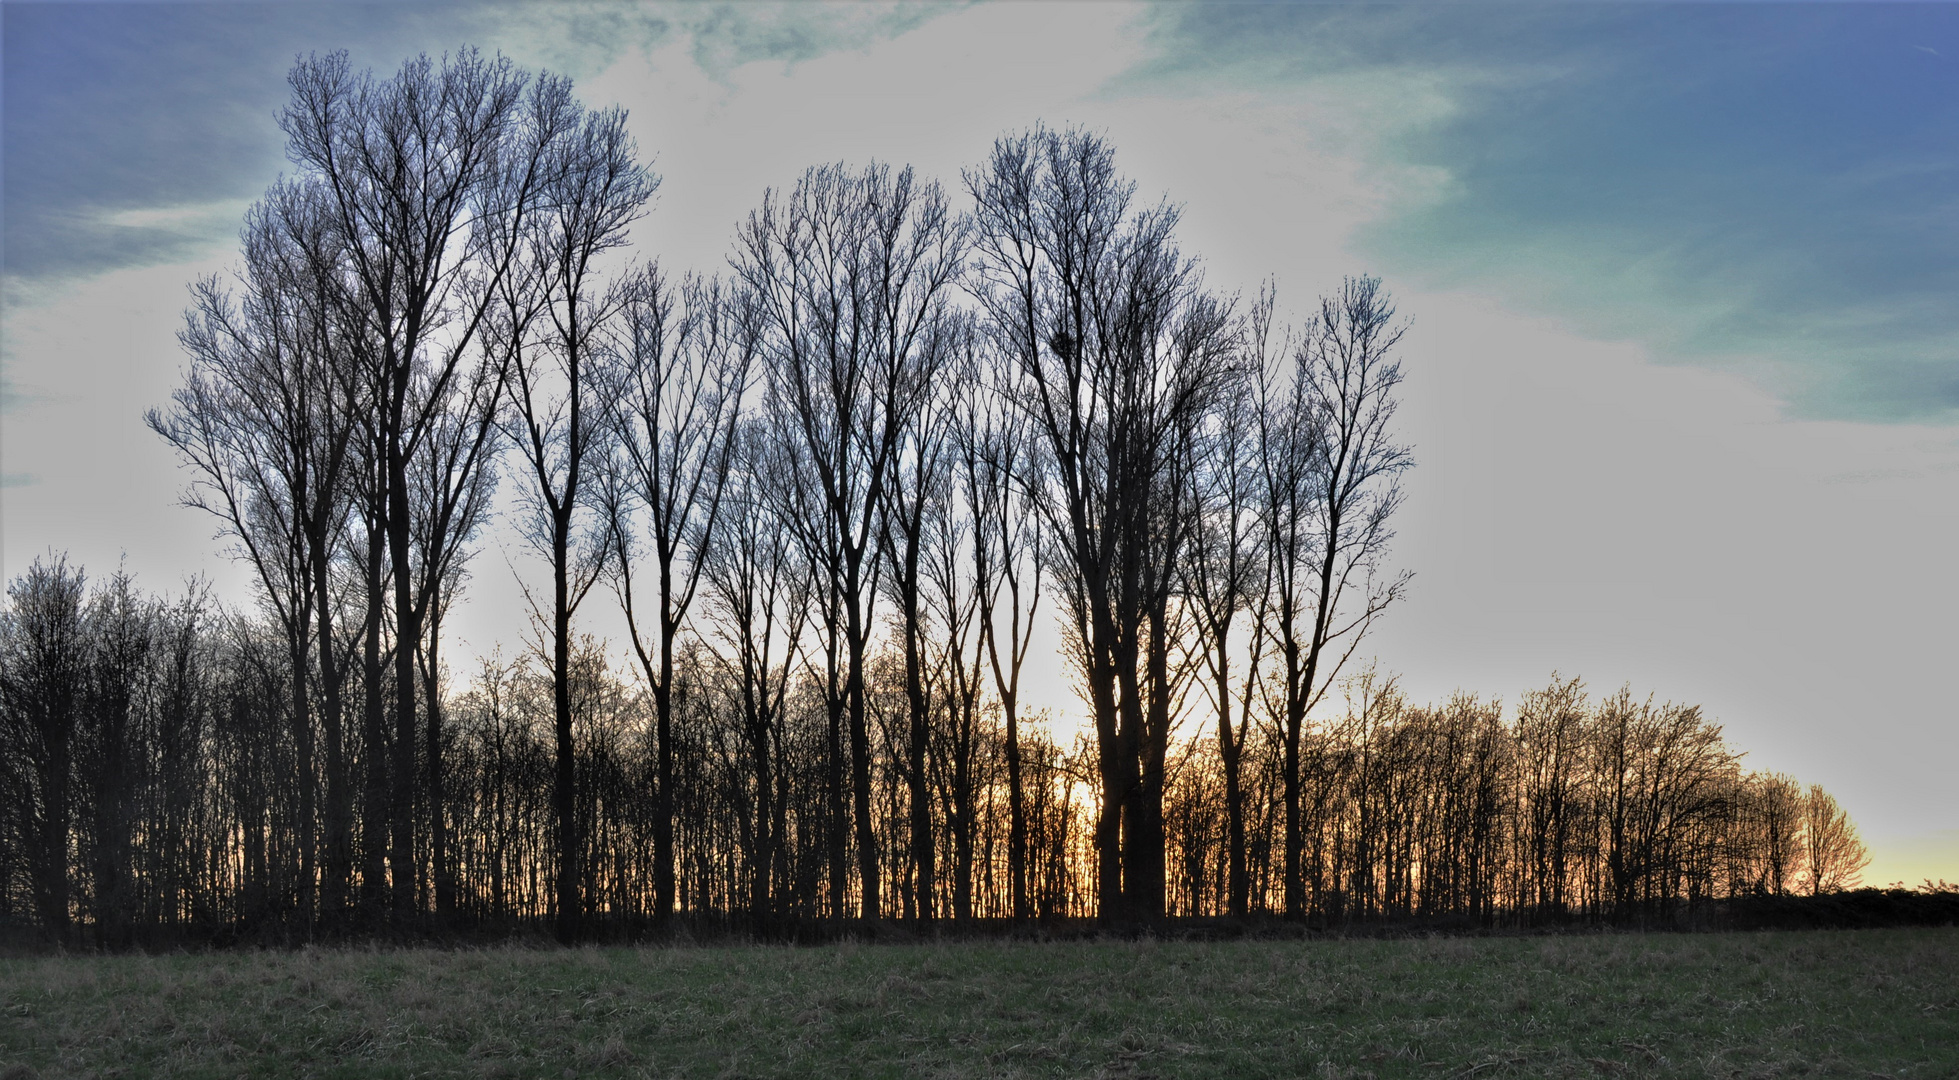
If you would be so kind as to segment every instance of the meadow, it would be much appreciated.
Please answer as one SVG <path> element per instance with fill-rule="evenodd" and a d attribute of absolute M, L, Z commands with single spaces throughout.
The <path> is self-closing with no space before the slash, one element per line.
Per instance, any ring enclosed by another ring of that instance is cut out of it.
<path fill-rule="evenodd" d="M 54 955 L 0 959 L 0 1077 L 1095 1077 L 1632 1077 L 1959 1076 L 1959 929 L 1205 942 L 1151 941 L 1000 942 L 888 945 L 299 950 L 153 955 Z"/>

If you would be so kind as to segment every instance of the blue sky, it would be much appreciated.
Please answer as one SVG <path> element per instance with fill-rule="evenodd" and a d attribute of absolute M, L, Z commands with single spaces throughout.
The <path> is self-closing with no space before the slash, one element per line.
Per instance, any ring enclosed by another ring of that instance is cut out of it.
<path fill-rule="evenodd" d="M 1873 419 L 1951 419 L 1959 405 L 1959 334 L 1952 297 L 1959 294 L 1959 8 L 1951 5 L 1444 5 L 1417 9 L 1263 4 L 1170 8 L 1164 33 L 1176 43 L 1150 74 L 1204 78 L 1227 72 L 1270 86 L 1339 70 L 1377 69 L 1443 73 L 1454 97 L 1454 114 L 1400 141 L 1399 154 L 1448 171 L 1448 191 L 1428 205 L 1374 224 L 1358 246 L 1421 282 L 1493 289 L 1523 309 L 1566 318 L 1590 333 L 1645 342 L 1676 363 L 1746 364 L 1804 415 Z"/>
<path fill-rule="evenodd" d="M 1396 550 L 1417 584 L 1374 642 L 1417 699 L 1465 689 L 1512 698 L 1556 670 L 1705 704 L 1756 764 L 1823 781 L 1846 800 L 1898 877 L 1931 867 L 1959 879 L 1959 711 L 1946 679 L 1959 638 L 1959 304 L 1959 6 L 1939 4 L 1006 5 L 22 3 L 0 5 L 4 44 L 4 326 L 0 326 L 0 562 L 9 576 L 52 547 L 99 568 L 123 558 L 154 588 L 203 571 L 242 599 L 245 579 L 217 556 L 209 525 L 174 503 L 185 480 L 139 420 L 173 388 L 181 361 L 172 338 L 191 279 L 226 266 L 244 209 L 285 166 L 275 116 L 295 54 L 338 49 L 385 73 L 414 53 L 475 45 L 573 75 L 588 104 L 623 104 L 666 183 L 637 240 L 673 267 L 717 269 L 734 223 L 763 191 L 823 159 L 907 161 L 952 184 L 1000 132 L 1042 120 L 1103 129 L 1143 188 L 1184 204 L 1183 239 L 1222 290 L 1249 292 L 1271 274 L 1296 306 L 1348 273 L 1382 274 L 1413 320 L 1404 421 L 1418 460 Z M 490 539 L 477 561 L 465 646 L 481 651 L 519 639 L 521 547 Z"/>
<path fill-rule="evenodd" d="M 6 272 L 14 277 L 47 278 L 179 257 L 236 227 L 190 215 L 163 223 L 106 221 L 116 213 L 254 199 L 281 166 L 283 147 L 273 116 L 284 101 L 285 75 L 298 54 L 346 49 L 358 64 L 389 72 L 408 55 L 465 47 L 509 47 L 526 61 L 578 77 L 602 70 L 627 49 L 647 48 L 684 33 L 700 65 L 715 70 L 764 56 L 795 60 L 915 24 L 936 9 L 876 10 L 841 18 L 739 5 L 695 5 L 677 9 L 618 4 L 538 6 L 513 5 L 236 2 L 206 3 L 10 2 L 5 5 Z"/>
<path fill-rule="evenodd" d="M 1270 93 L 1336 73 L 1379 72 L 1442 80 L 1451 113 L 1395 140 L 1388 152 L 1448 172 L 1449 186 L 1426 203 L 1370 225 L 1356 247 L 1409 279 L 1433 286 L 1471 284 L 1600 336 L 1646 342 L 1672 362 L 1741 366 L 1804 416 L 1950 420 L 1959 408 L 1959 341 L 1951 304 L 1959 276 L 1959 7 L 1948 5 L 1443 5 L 1420 7 L 1259 4 L 1168 5 L 1147 15 L 1155 52 L 1116 86 L 1229 83 Z M 136 260 L 172 260 L 232 227 L 199 209 L 252 198 L 280 163 L 273 113 L 294 54 L 341 47 L 384 69 L 410 51 L 497 40 L 576 76 L 600 71 L 622 52 L 688 32 L 707 67 L 772 57 L 801 60 L 951 13 L 947 8 L 880 9 L 829 19 L 745 7 L 529 9 L 458 5 L 9 3 L 5 9 L 6 272 L 17 279 L 93 273 Z"/>

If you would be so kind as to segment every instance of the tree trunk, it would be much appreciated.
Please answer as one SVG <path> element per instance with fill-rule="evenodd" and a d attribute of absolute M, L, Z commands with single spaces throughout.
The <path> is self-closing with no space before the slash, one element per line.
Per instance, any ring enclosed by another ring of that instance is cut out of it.
<path fill-rule="evenodd" d="M 325 847 L 320 908 L 324 921 L 333 926 L 344 915 L 351 875 L 351 811 L 345 765 L 340 675 L 334 659 L 331 591 L 329 579 L 330 556 L 322 527 L 316 526 L 308 536 L 318 632 L 319 670 L 323 710 L 322 720 L 325 745 Z"/>
<path fill-rule="evenodd" d="M 849 580 L 851 602 L 847 606 L 847 647 L 849 652 L 845 698 L 850 729 L 855 826 L 860 882 L 860 919 L 873 925 L 881 916 L 879 855 L 871 802 L 871 770 L 864 663 L 867 633 L 855 600 L 860 595 L 854 573 Z"/>
<path fill-rule="evenodd" d="M 399 441 L 402 434 L 396 425 L 388 449 L 388 500 L 387 535 L 394 586 L 395 626 L 394 670 L 396 703 L 393 781 L 391 800 L 393 909 L 398 918 L 406 919 L 416 912 L 418 867 L 415 857 L 415 766 L 417 691 L 415 652 L 421 639 L 420 616 L 415 604 L 410 553 L 411 531 L 405 452 Z M 405 391 L 405 384 L 396 391 L 397 401 Z M 400 413 L 397 408 L 394 421 L 398 426 Z"/>
<path fill-rule="evenodd" d="M 654 688 L 656 719 L 657 788 L 654 827 L 654 861 L 655 925 L 663 929 L 668 926 L 675 906 L 674 798 L 674 763 L 672 749 L 672 688 L 674 676 L 672 653 L 675 627 L 666 614 L 670 589 L 670 572 L 663 566 L 661 588 L 662 651 L 658 684 Z"/>
<path fill-rule="evenodd" d="M 431 877 L 438 925 L 445 928 L 452 925 L 455 913 L 456 889 L 450 860 L 442 738 L 443 716 L 440 689 L 440 596 L 430 595 L 430 614 L 423 679 L 427 713 L 424 745 L 428 810 Z"/>
<path fill-rule="evenodd" d="M 307 627 L 304 615 L 296 612 L 297 626 L 290 630 L 292 681 L 292 726 L 295 748 L 296 781 L 298 786 L 298 820 L 297 824 L 298 868 L 297 913 L 304 936 L 310 941 L 316 919 L 315 895 L 316 829 L 314 738 L 307 681 L 310 660 L 307 647 Z"/>
<path fill-rule="evenodd" d="M 370 521 L 366 571 L 367 585 L 363 664 L 364 805 L 362 819 L 362 864 L 361 908 L 370 930 L 383 919 L 387 898 L 385 864 L 389 815 L 389 761 L 384 712 L 384 681 L 380 646 L 384 597 L 382 576 L 383 538 L 378 521 Z"/>
<path fill-rule="evenodd" d="M 1026 921 L 1032 914 L 1027 884 L 1027 851 L 1028 841 L 1024 799 L 1021 753 L 1019 739 L 1016 695 L 1005 695 L 1002 701 L 1006 730 L 1006 751 L 1009 788 L 1009 829 L 1008 860 L 1012 917 L 1017 921 Z"/>
<path fill-rule="evenodd" d="M 555 775 L 553 803 L 557 827 L 558 853 L 556 883 L 557 935 L 561 943 L 569 944 L 579 939 L 582 910 L 579 871 L 579 848 L 575 796 L 575 764 L 569 679 L 570 641 L 569 592 L 567 576 L 569 551 L 570 502 L 568 497 L 554 514 L 552 543 L 554 600 L 553 619 L 553 683 L 555 754 Z"/>
<path fill-rule="evenodd" d="M 929 707 L 923 683 L 917 585 L 918 575 L 918 540 L 914 534 L 907 537 L 905 575 L 901 585 L 901 613 L 904 623 L 905 681 L 908 708 L 907 775 L 909 802 L 909 839 L 915 871 L 916 916 L 923 922 L 933 920 L 936 889 L 936 853 L 931 819 L 930 792 L 926 770 L 929 729 Z"/>

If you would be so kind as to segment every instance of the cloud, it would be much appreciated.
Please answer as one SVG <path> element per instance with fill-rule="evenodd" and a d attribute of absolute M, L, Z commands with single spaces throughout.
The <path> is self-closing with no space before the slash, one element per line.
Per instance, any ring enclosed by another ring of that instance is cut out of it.
<path fill-rule="evenodd" d="M 1648 344 L 1658 359 L 1741 371 L 1806 416 L 1944 422 L 1959 420 L 1959 259 L 1959 74 L 1940 54 L 1959 45 L 1959 9 L 1935 5 L 1875 8 L 1225 5 L 1060 9 L 1033 23 L 1020 5 L 592 4 L 54 4 L 5 7 L 5 272 L 10 279 L 65 281 L 126 267 L 199 259 L 232 248 L 240 208 L 286 166 L 275 118 L 295 54 L 347 47 L 357 64 L 387 71 L 410 54 L 477 44 L 632 95 L 641 115 L 672 109 L 623 85 L 618 73 L 636 69 L 713 110 L 812 65 L 880 106 L 885 119 L 829 113 L 793 94 L 765 94 L 800 130 L 740 105 L 708 144 L 646 143 L 755 158 L 729 131 L 768 131 L 796 147 L 902 121 L 928 160 L 949 137 L 1044 119 L 1115 124 L 1128 161 L 1181 182 L 1224 157 L 1151 146 L 1146 112 L 1215 115 L 1195 130 L 1277 146 L 1307 141 L 1328 166 L 1298 180 L 1290 213 L 1311 218 L 1301 235 L 1412 286 L 1480 291 L 1519 311 L 1561 319 L 1583 335 Z M 961 116 L 908 116 L 883 95 L 893 78 L 966 81 L 979 100 Z M 1278 152 L 1256 186 L 1283 195 L 1287 168 Z M 1042 116 L 1040 101 L 1075 100 L 1076 116 Z"/>
<path fill-rule="evenodd" d="M 386 74 L 411 55 L 474 45 L 582 78 L 607 69 L 622 55 L 682 37 L 704 69 L 720 72 L 761 59 L 801 61 L 905 32 L 949 9 L 943 5 L 885 4 L 842 10 L 812 5 L 695 4 L 659 7 L 604 3 L 534 5 L 197 3 L 189 4 L 10 4 L 5 6 L 5 274 L 14 279 L 71 280 L 122 268 L 180 261 L 232 246 L 241 209 L 287 166 L 275 115 L 286 99 L 286 75 L 297 55 L 347 49 L 355 65 Z"/>
<path fill-rule="evenodd" d="M 1441 173 L 1424 200 L 1407 200 L 1365 225 L 1354 248 L 1405 283 L 1482 292 L 1516 310 L 1560 319 L 1587 336 L 1641 342 L 1660 359 L 1741 371 L 1784 399 L 1797 416 L 1959 422 L 1959 318 L 1949 299 L 1959 287 L 1959 72 L 1902 44 L 1959 42 L 1959 10 L 1937 5 L 1875 8 L 1753 6 L 1492 8 L 1476 5 L 1380 8 L 1250 5 L 1223 9 L 1167 9 L 1157 22 L 1160 58 L 1131 79 L 1201 86 L 1228 80 L 1272 94 L 1344 74 L 1374 72 L 1399 85 L 1426 85 L 1449 104 L 1428 123 L 1377 132 L 1372 159 Z"/>
<path fill-rule="evenodd" d="M 432 8 L 373 8 L 366 5 L 202 4 L 13 4 L 5 8 L 5 270 L 10 277 L 71 279 L 121 267 L 176 261 L 211 245 L 229 245 L 238 223 L 192 214 L 168 220 L 145 212 L 248 202 L 285 166 L 274 114 L 285 98 L 285 74 L 298 52 L 352 48 L 366 57 L 386 53 L 388 66 L 401 58 L 382 42 L 404 38 L 413 46 L 436 36 L 411 32 Z"/>

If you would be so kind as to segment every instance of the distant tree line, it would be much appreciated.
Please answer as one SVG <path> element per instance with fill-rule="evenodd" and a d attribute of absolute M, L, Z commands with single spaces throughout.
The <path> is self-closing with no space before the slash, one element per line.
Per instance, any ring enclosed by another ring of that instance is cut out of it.
<path fill-rule="evenodd" d="M 392 915 L 398 929 L 502 930 L 556 924 L 555 677 L 543 657 L 486 661 L 444 705 L 440 759 L 451 912 L 437 925 L 432 829 L 417 848 L 409 912 L 362 916 L 359 880 L 337 890 L 304 878 L 305 811 L 282 640 L 268 621 L 225 613 L 200 589 L 173 600 L 142 595 L 123 574 L 89 589 L 80 570 L 44 560 L 12 583 L 0 631 L 6 798 L 0 802 L 0 922 L 100 944 L 345 934 Z M 1303 744 L 1303 917 L 1314 924 L 1453 917 L 1475 925 L 1666 924 L 1732 898 L 1832 892 L 1853 883 L 1866 858 L 1846 814 L 1825 791 L 1776 773 L 1747 772 L 1699 710 L 1616 693 L 1593 700 L 1573 678 L 1524 695 L 1513 712 L 1466 695 L 1429 709 L 1406 704 L 1391 682 L 1366 671 L 1348 682 L 1340 715 L 1309 730 Z M 658 923 L 657 816 L 671 806 L 674 909 L 690 925 L 777 934 L 832 920 L 827 700 L 813 674 L 790 678 L 767 730 L 770 765 L 760 768 L 739 678 L 703 648 L 680 660 L 668 754 L 674 785 L 663 801 L 650 788 L 660 768 L 652 695 L 584 639 L 570 660 L 581 926 L 586 933 L 647 933 Z M 970 747 L 945 723 L 935 731 L 926 780 L 934 854 L 950 869 L 927 895 L 905 854 L 883 863 L 884 917 L 998 920 L 1096 916 L 1096 749 L 1088 733 L 1062 747 L 1037 726 L 1021 733 L 1021 810 L 1013 813 L 1006 734 L 997 707 L 976 722 Z M 1284 742 L 1276 725 L 1254 725 L 1245 747 L 1241 804 L 1248 883 L 1242 909 L 1234 906 L 1230 816 L 1216 742 L 1199 736 L 1174 742 L 1164 800 L 1167 917 L 1286 914 Z M 903 737 L 909 722 L 902 655 L 887 649 L 869 667 L 874 838 L 904 853 L 911 821 Z M 1027 861 L 1009 858 L 1018 829 Z"/>
<path fill-rule="evenodd" d="M 566 80 L 465 51 L 378 79 L 337 55 L 300 61 L 281 120 L 293 168 L 247 214 L 236 272 L 197 283 L 181 340 L 191 363 L 171 406 L 148 417 L 196 478 L 187 501 L 213 514 L 258 585 L 251 611 L 224 609 L 199 588 L 168 602 L 47 558 L 10 584 L 0 630 L 0 919 L 104 943 L 547 926 L 562 939 L 665 929 L 675 919 L 782 934 L 799 926 L 1072 917 L 1136 926 L 1176 916 L 1662 920 L 1733 895 L 1838 888 L 1862 866 L 1862 845 L 1835 802 L 1784 777 L 1747 773 L 1698 710 L 1619 695 L 1591 701 L 1574 679 L 1525 696 L 1514 716 L 1470 697 L 1423 709 L 1348 659 L 1409 580 L 1383 565 L 1410 455 L 1393 434 L 1402 324 L 1377 280 L 1353 277 L 1289 327 L 1269 286 L 1249 303 L 1213 291 L 1175 240 L 1177 207 L 1140 201 L 1097 134 L 1040 127 L 1005 136 L 962 179 L 965 207 L 908 168 L 817 166 L 746 216 L 722 275 L 674 275 L 621 249 L 657 187 L 615 110 L 586 110 Z M 525 585 L 534 616 L 526 652 L 455 676 L 440 647 L 498 483 L 515 486 L 519 529 L 550 573 Z M 1041 620 L 1058 621 L 1088 722 L 1070 742 L 1024 705 L 1023 665 Z M 620 604 L 629 630 L 630 671 L 577 630 L 594 593 Z"/>

